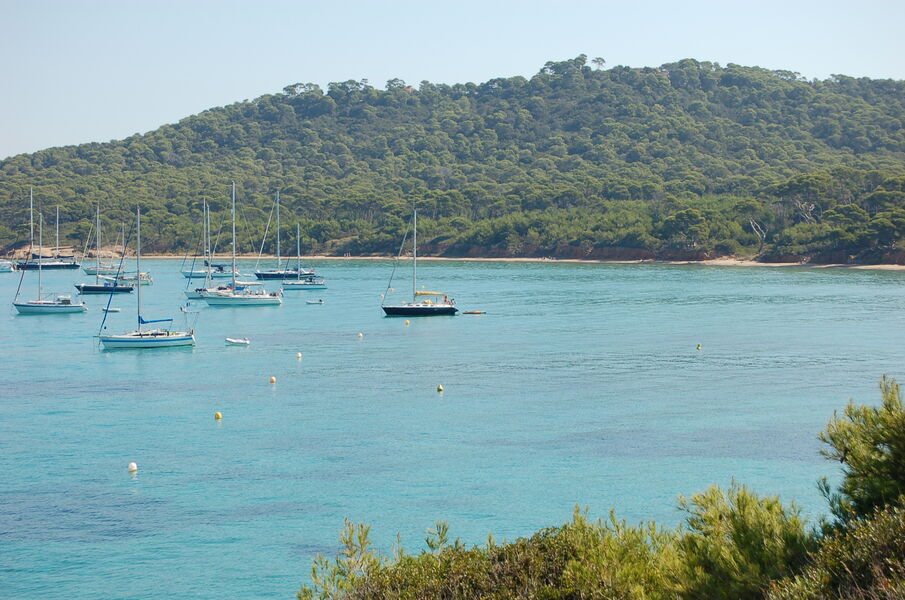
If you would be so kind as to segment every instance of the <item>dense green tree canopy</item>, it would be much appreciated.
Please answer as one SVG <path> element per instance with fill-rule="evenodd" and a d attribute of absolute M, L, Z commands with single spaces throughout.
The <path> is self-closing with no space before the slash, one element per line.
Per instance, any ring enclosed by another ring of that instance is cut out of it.
<path fill-rule="evenodd" d="M 772 256 L 844 253 L 851 256 L 887 252 L 905 235 L 905 82 L 836 76 L 824 81 L 806 81 L 791 72 L 686 60 L 653 68 L 604 67 L 605 60 L 583 57 L 546 63 L 534 77 L 497 78 L 480 84 L 411 84 L 392 78 L 381 91 L 364 81 L 331 82 L 326 91 L 311 83 L 288 84 L 282 92 L 210 110 L 156 130 L 117 141 L 49 149 L 0 161 L 0 246 L 10 246 L 27 239 L 27 189 L 34 185 L 36 201 L 46 212 L 61 204 L 64 238 L 78 244 L 98 203 L 106 222 L 120 222 L 139 202 L 158 225 L 148 237 L 149 251 L 189 249 L 204 197 L 220 212 L 227 207 L 229 182 L 236 180 L 245 223 L 242 244 L 249 250 L 264 227 L 273 194 L 281 190 L 286 238 L 301 220 L 306 252 L 391 253 L 413 204 L 423 215 L 425 251 L 453 254 L 605 256 L 608 248 L 626 247 L 661 255 L 697 255 L 759 250 Z"/>

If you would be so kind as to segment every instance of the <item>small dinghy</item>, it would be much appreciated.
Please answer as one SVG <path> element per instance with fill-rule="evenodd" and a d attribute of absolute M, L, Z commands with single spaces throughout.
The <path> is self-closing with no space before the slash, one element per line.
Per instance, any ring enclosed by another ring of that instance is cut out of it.
<path fill-rule="evenodd" d="M 121 308 L 115 307 L 102 307 L 102 311 L 110 313 L 121 312 Z"/>
<path fill-rule="evenodd" d="M 227 345 L 249 345 L 251 341 L 247 338 L 226 338 L 225 340 Z"/>
<path fill-rule="evenodd" d="M 308 300 L 307 299 L 306 304 L 324 304 L 324 300 L 323 299 L 319 299 L 317 300 Z"/>

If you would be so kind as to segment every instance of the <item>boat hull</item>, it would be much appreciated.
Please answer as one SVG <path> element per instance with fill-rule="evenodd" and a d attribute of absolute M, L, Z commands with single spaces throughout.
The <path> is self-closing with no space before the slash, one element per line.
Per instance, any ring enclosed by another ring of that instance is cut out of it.
<path fill-rule="evenodd" d="M 201 299 L 205 301 L 209 306 L 278 306 L 282 304 L 282 300 L 279 296 L 263 295 L 252 295 L 210 294 L 201 291 Z"/>
<path fill-rule="evenodd" d="M 14 301 L 13 305 L 20 314 L 66 314 L 87 312 L 87 307 L 85 304 L 61 304 L 46 302 L 31 302 L 15 303 Z"/>
<path fill-rule="evenodd" d="M 310 271 L 302 270 L 301 273 L 292 269 L 287 270 L 261 271 L 255 271 L 255 276 L 260 280 L 278 280 L 297 279 L 300 275 L 303 276 L 314 274 Z"/>
<path fill-rule="evenodd" d="M 134 332 L 120 335 L 100 336 L 100 340 L 106 349 L 138 349 L 195 346 L 195 336 L 189 332 L 173 332 L 156 330 L 145 332 Z"/>
<path fill-rule="evenodd" d="M 74 262 L 48 262 L 40 264 L 40 269 L 45 270 L 77 269 L 81 266 L 80 263 Z M 17 269 L 22 270 L 38 270 L 39 266 L 37 262 L 21 262 L 17 264 Z"/>
<path fill-rule="evenodd" d="M 117 275 L 120 271 L 120 269 L 116 267 L 84 267 L 83 272 L 88 275 L 104 275 L 113 276 Z"/>
<path fill-rule="evenodd" d="M 83 295 L 94 294 L 129 293 L 133 291 L 134 287 L 131 285 L 107 285 L 85 284 L 75 284 L 75 288 Z"/>
<path fill-rule="evenodd" d="M 205 279 L 208 275 L 207 271 L 182 271 L 183 276 L 188 279 Z M 232 278 L 233 274 L 229 272 L 219 271 L 213 271 L 209 274 L 211 279 L 228 279 Z"/>
<path fill-rule="evenodd" d="M 382 306 L 386 316 L 454 316 L 459 310 L 454 306 L 450 306 L 446 305 L 442 306 L 432 305 L 428 306 L 424 305 L 399 305 L 395 306 Z"/>

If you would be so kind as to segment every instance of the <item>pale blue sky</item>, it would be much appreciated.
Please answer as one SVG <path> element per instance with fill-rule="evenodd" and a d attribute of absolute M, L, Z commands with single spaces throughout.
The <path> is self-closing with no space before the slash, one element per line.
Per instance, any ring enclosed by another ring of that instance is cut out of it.
<path fill-rule="evenodd" d="M 452 83 L 521 75 L 531 77 L 547 60 L 562 60 L 582 54 L 604 57 L 609 65 L 653 66 L 688 58 L 796 71 L 811 79 L 839 73 L 859 77 L 905 79 L 905 0 L 766 0 L 741 2 L 692 0 L 580 1 L 434 1 L 144 0 L 0 0 L 0 52 L 4 58 L 0 99 L 0 158 L 49 147 L 115 139 L 149 131 L 208 108 L 279 91 L 289 83 L 367 79 L 379 89 L 394 76 L 416 85 L 423 80 Z"/>

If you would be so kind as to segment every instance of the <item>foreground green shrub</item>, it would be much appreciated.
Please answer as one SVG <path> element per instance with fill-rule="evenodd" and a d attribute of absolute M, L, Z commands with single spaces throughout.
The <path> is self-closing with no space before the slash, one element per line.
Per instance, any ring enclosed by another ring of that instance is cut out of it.
<path fill-rule="evenodd" d="M 415 599 L 429 598 L 514 600 L 524 598 L 595 600 L 669 600 L 679 598 L 760 599 L 770 583 L 795 573 L 813 544 L 795 507 L 784 508 L 777 498 L 760 498 L 742 486 L 733 485 L 728 492 L 715 487 L 680 503 L 688 515 L 686 527 L 676 530 L 662 529 L 651 523 L 631 527 L 611 514 L 608 520 L 588 521 L 586 514 L 576 510 L 573 520 L 562 527 L 543 529 L 534 536 L 499 545 L 490 538 L 484 547 L 465 548 L 458 539 L 450 544 L 446 524 L 438 523 L 427 539 L 428 550 L 412 556 L 399 549 L 391 560 L 369 551 L 368 528 L 347 523 L 341 538 L 344 549 L 334 562 L 319 556 L 312 567 L 312 586 L 300 589 L 298 599 Z"/>
<path fill-rule="evenodd" d="M 768 596 L 769 600 L 819 600 L 831 598 L 841 600 L 899 600 L 905 597 L 905 509 L 901 506 L 892 506 L 881 510 L 870 518 L 856 522 L 850 528 L 824 540 L 818 552 L 814 554 L 812 562 L 798 577 L 777 584 Z"/>
<path fill-rule="evenodd" d="M 687 513 L 687 530 L 682 533 L 678 542 L 680 571 L 678 580 L 682 597 L 734 600 L 761 598 L 769 583 L 795 573 L 805 562 L 808 552 L 815 544 L 813 536 L 807 532 L 796 507 L 785 508 L 777 497 L 760 498 L 744 486 L 735 484 L 726 492 L 715 486 L 688 499 L 680 498 L 680 505 Z"/>
<path fill-rule="evenodd" d="M 831 510 L 841 525 L 871 514 L 878 508 L 893 503 L 900 503 L 905 490 L 905 413 L 898 383 L 885 377 L 881 380 L 882 405 L 878 408 L 855 404 L 850 401 L 842 416 L 835 415 L 819 438 L 830 447 L 822 453 L 828 458 L 843 464 L 843 479 L 837 492 L 832 492 L 826 480 L 821 481 L 821 487 L 830 504 Z"/>

